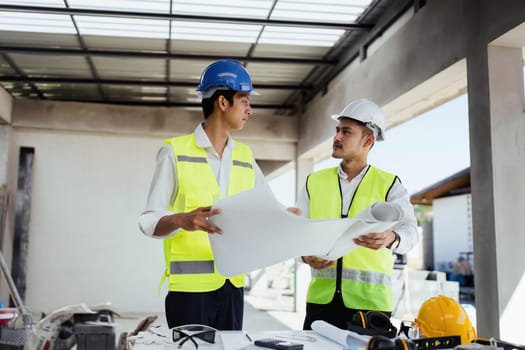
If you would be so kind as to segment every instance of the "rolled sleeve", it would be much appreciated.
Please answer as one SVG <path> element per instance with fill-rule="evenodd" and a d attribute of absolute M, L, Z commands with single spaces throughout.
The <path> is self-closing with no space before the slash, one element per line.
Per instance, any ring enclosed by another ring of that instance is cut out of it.
<path fill-rule="evenodd" d="M 155 170 L 148 194 L 146 207 L 139 217 L 139 227 L 143 234 L 156 238 L 163 239 L 169 238 L 176 234 L 178 230 L 174 231 L 168 235 L 162 236 L 154 236 L 155 229 L 160 219 L 174 213 L 166 209 L 174 198 L 177 192 L 176 173 L 175 163 L 172 149 L 170 145 L 164 145 L 157 153 Z"/>
<path fill-rule="evenodd" d="M 409 193 L 399 179 L 396 180 L 387 198 L 387 202 L 397 204 L 401 209 L 403 213 L 402 218 L 399 223 L 395 225 L 393 229 L 400 237 L 400 242 L 397 248 L 393 251 L 398 254 L 406 254 L 419 242 L 419 236 L 417 228 L 417 219 L 416 219 L 413 206 L 410 201 Z"/>

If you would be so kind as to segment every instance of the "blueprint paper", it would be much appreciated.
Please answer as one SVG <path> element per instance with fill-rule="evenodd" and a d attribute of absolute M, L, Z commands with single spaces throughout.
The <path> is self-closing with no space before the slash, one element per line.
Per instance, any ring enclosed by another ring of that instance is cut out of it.
<path fill-rule="evenodd" d="M 342 345 L 346 348 L 353 350 L 357 350 L 358 348 L 362 348 L 365 343 L 370 339 L 370 336 L 359 335 L 359 334 L 346 330 L 341 329 L 321 320 L 315 320 L 311 325 L 312 330 L 317 333 L 337 343 Z"/>
<path fill-rule="evenodd" d="M 381 218 L 398 219 L 400 210 L 387 203 L 377 203 L 366 209 L 357 218 L 341 219 L 313 220 L 292 214 L 276 199 L 268 186 L 259 186 L 253 189 L 220 200 L 212 207 L 221 209 L 221 213 L 210 218 L 210 222 L 222 229 L 223 235 L 213 234 L 209 235 L 216 265 L 220 273 L 229 277 L 263 268 L 291 258 L 314 255 L 329 260 L 335 260 L 357 247 L 352 241 L 354 237 L 372 232 L 382 232 L 394 225 L 395 221 L 379 221 L 374 215 Z"/>

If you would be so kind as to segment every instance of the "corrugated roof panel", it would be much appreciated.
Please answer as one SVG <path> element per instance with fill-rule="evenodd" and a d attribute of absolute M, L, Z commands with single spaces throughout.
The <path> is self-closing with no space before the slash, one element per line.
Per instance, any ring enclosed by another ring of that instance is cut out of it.
<path fill-rule="evenodd" d="M 26 75 L 36 77 L 44 77 L 53 76 L 79 78 L 87 78 L 91 77 L 91 73 L 85 57 L 71 56 L 41 55 L 13 54 L 9 55 L 23 71 Z"/>
<path fill-rule="evenodd" d="M 290 27 L 266 26 L 259 40 L 260 43 L 291 45 L 330 47 L 334 45 L 345 32 L 344 30 L 330 29 L 305 28 L 303 27 Z"/>
<path fill-rule="evenodd" d="M 106 36 L 84 35 L 83 38 L 86 45 L 89 49 L 98 50 L 102 49 L 111 50 L 138 51 L 165 51 L 167 39 L 145 38 L 110 37 Z"/>
<path fill-rule="evenodd" d="M 196 41 L 175 39 L 171 41 L 171 50 L 172 52 L 188 54 L 203 54 L 223 56 L 244 56 L 250 51 L 251 43 L 230 42 L 226 44 L 224 42 L 208 41 Z"/>
<path fill-rule="evenodd" d="M 169 0 L 118 0 L 104 1 L 68 0 L 69 6 L 73 8 L 95 9 L 99 10 L 122 11 L 150 12 L 155 13 L 169 13 Z"/>
<path fill-rule="evenodd" d="M 325 46 L 313 46 L 291 45 L 285 45 L 267 44 L 259 43 L 253 51 L 253 55 L 259 57 L 276 57 L 297 58 L 318 59 L 323 58 L 330 48 Z"/>
<path fill-rule="evenodd" d="M 30 13 L 12 12 L 0 11 L 0 30 L 46 33 L 67 33 L 65 34 L 77 33 L 69 15 L 50 14 Z"/>
<path fill-rule="evenodd" d="M 296 84 L 302 82 L 305 76 L 310 72 L 314 65 L 300 64 L 278 64 L 260 63 L 252 62 L 247 65 L 247 68 L 254 82 L 255 88 L 257 88 L 257 83 L 262 84 Z"/>
<path fill-rule="evenodd" d="M 258 25 L 230 24 L 206 22 L 194 22 L 174 21 L 172 24 L 172 38 L 190 40 L 205 40 L 223 42 L 246 42 L 251 43 L 255 42 L 262 26 Z"/>
<path fill-rule="evenodd" d="M 42 93 L 43 91 L 45 97 L 50 99 L 71 100 L 75 100 L 80 99 L 85 100 L 96 101 L 101 100 L 101 97 L 98 88 L 96 84 L 57 84 L 39 83 L 35 83 L 35 85 Z"/>
<path fill-rule="evenodd" d="M 130 97 L 134 99 L 139 99 L 143 96 L 149 98 L 149 100 L 165 100 L 167 92 L 167 87 L 159 86 L 134 86 L 112 85 L 104 85 L 103 90 L 106 97 L 110 99 L 116 99 L 121 100 Z"/>
<path fill-rule="evenodd" d="M 31 32 L 7 31 L 0 31 L 0 42 L 2 45 L 17 46 L 46 47 L 52 46 L 55 47 L 78 47 L 79 45 L 78 39 L 75 34 L 40 33 L 36 34 Z"/>
<path fill-rule="evenodd" d="M 26 0 L 3 0 L 2 3 L 3 4 L 19 5 L 24 6 L 33 6 L 54 7 L 64 7 L 64 3 L 63 0 L 30 0 L 32 1 Z"/>
<path fill-rule="evenodd" d="M 252 96 L 251 103 L 264 104 L 281 104 L 285 102 L 291 91 L 287 89 L 280 90 L 282 89 L 271 89 L 273 90 L 265 89 L 259 89 L 255 85 L 256 90 L 260 95 L 256 96 Z"/>
<path fill-rule="evenodd" d="M 169 32 L 169 20 L 156 20 L 132 18 L 101 17 L 89 16 L 75 16 L 75 20 L 78 26 L 80 34 L 85 35 L 100 35 L 121 37 L 142 38 L 168 38 Z"/>
<path fill-rule="evenodd" d="M 276 5 L 271 15 L 271 19 L 280 19 L 322 22 L 354 23 L 361 13 L 364 11 L 371 1 L 369 0 L 348 0 L 340 1 L 329 0 L 320 5 L 319 1 L 309 0 L 279 0 Z"/>
<path fill-rule="evenodd" d="M 207 62 L 202 60 L 170 60 L 170 80 L 194 82 L 196 88 L 202 72 L 211 61 Z"/>
<path fill-rule="evenodd" d="M 156 80 L 160 80 L 164 79 L 166 62 L 160 59 L 148 59 L 126 58 L 93 57 L 93 61 L 97 70 L 98 74 L 101 79 L 142 79 L 146 80 L 151 79 Z"/>
<path fill-rule="evenodd" d="M 222 0 L 218 2 L 215 0 L 193 0 L 183 1 L 173 0 L 173 13 L 182 14 L 188 14 L 205 16 L 226 17 L 240 17 L 265 18 L 272 7 L 273 0 Z"/>
<path fill-rule="evenodd" d="M 197 93 L 196 92 L 194 88 L 176 87 L 171 87 L 170 90 L 170 100 L 171 102 L 182 103 L 200 103 L 201 99 Z"/>

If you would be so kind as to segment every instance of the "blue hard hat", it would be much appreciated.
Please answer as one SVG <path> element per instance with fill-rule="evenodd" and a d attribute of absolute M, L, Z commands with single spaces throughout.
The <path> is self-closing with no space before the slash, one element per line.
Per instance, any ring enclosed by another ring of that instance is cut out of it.
<path fill-rule="evenodd" d="M 229 88 L 235 91 L 244 92 L 251 94 L 257 94 L 253 88 L 251 79 L 249 74 L 240 61 L 229 59 L 221 59 L 210 64 L 203 72 L 200 79 L 200 82 L 196 90 L 202 93 L 204 98 L 210 97 L 213 92 L 221 88 Z"/>

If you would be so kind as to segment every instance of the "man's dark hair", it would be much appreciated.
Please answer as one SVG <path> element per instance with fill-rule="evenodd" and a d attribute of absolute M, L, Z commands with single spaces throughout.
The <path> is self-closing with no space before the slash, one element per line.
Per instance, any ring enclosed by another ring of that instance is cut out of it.
<path fill-rule="evenodd" d="M 201 104 L 205 120 L 213 113 L 214 109 L 214 101 L 218 99 L 221 95 L 225 97 L 232 106 L 234 100 L 234 96 L 236 92 L 236 91 L 229 89 L 225 90 L 219 90 L 215 91 L 211 97 L 204 99 L 202 99 Z"/>

